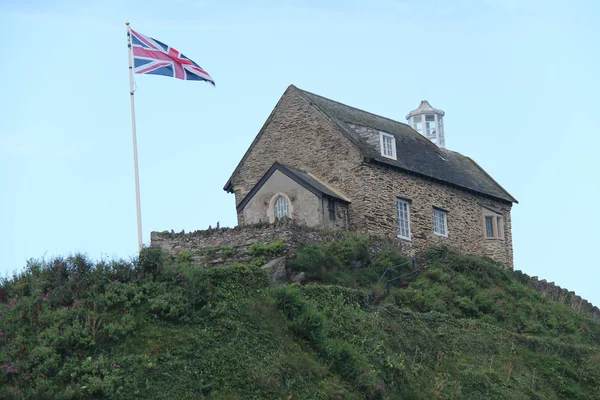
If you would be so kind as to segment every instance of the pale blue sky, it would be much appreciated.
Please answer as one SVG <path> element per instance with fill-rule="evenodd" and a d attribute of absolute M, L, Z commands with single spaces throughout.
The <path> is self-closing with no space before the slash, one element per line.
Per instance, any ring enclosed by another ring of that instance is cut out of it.
<path fill-rule="evenodd" d="M 213 225 L 235 226 L 234 197 L 221 189 L 288 84 L 400 121 L 424 99 L 445 112 L 447 147 L 472 157 L 521 202 L 513 210 L 515 268 L 551 280 L 600 306 L 600 273 L 598 200 L 600 196 L 599 51 L 600 1 L 457 0 L 399 1 L 214 1 L 210 0 L 150 1 L 1 1 L 0 6 L 0 32 L 5 48 L 0 71 L 0 274 L 22 269 L 27 259 L 83 252 L 94 258 L 134 256 L 137 244 L 125 26 L 128 19 L 136 30 L 175 47 L 206 69 L 216 81 L 216 89 L 206 83 L 181 81 L 157 76 L 137 76 L 136 103 L 144 242 L 152 230 L 197 230 Z"/>

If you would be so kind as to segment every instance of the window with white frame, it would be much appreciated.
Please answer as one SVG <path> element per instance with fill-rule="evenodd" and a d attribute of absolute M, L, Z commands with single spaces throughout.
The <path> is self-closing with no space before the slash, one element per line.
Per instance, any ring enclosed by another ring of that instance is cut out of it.
<path fill-rule="evenodd" d="M 398 233 L 398 237 L 404 239 L 410 240 L 410 216 L 409 212 L 410 208 L 409 206 L 409 202 L 403 199 L 397 198 L 397 215 Z"/>
<path fill-rule="evenodd" d="M 396 144 L 395 137 L 392 135 L 384 132 L 380 132 L 380 142 L 381 152 L 382 156 L 393 159 L 397 159 L 396 154 Z"/>
<path fill-rule="evenodd" d="M 447 221 L 447 212 L 443 210 L 437 208 L 433 208 L 433 229 L 435 234 L 446 237 L 448 236 Z"/>
<path fill-rule="evenodd" d="M 275 219 L 291 218 L 290 211 L 289 202 L 285 197 L 280 195 L 276 200 L 274 204 L 274 215 Z"/>
<path fill-rule="evenodd" d="M 503 216 L 501 213 L 493 211 L 487 208 L 482 208 L 483 220 L 483 226 L 484 238 L 489 239 L 497 239 L 504 240 L 504 231 Z"/>

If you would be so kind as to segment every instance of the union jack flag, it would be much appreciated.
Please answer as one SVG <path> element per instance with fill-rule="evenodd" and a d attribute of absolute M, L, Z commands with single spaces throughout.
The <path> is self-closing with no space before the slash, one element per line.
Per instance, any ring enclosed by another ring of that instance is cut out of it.
<path fill-rule="evenodd" d="M 196 63 L 182 54 L 177 50 L 157 40 L 144 35 L 130 29 L 133 53 L 134 69 L 134 73 L 139 74 L 153 74 L 173 77 L 184 80 L 198 80 L 210 82 L 214 86 L 215 84 L 211 76 Z"/>

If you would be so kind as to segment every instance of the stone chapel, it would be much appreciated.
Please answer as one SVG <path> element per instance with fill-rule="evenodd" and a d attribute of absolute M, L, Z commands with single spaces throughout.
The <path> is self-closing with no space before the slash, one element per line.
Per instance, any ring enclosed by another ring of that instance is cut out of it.
<path fill-rule="evenodd" d="M 444 132 L 444 112 L 424 101 L 406 116 L 407 124 L 349 106 L 300 89 L 291 84 L 284 93 L 225 185 L 224 190 L 234 193 L 239 226 L 288 218 L 309 226 L 331 229 L 350 229 L 399 240 L 409 253 L 414 253 L 430 245 L 447 244 L 465 252 L 488 256 L 512 268 L 513 260 L 511 225 L 511 206 L 518 202 L 471 158 L 446 148 Z"/>

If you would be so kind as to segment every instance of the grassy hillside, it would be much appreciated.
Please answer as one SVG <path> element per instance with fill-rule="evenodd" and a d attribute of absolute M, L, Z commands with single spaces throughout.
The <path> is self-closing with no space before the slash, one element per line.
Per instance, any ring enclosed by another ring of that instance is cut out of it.
<path fill-rule="evenodd" d="M 366 238 L 350 237 L 344 241 L 302 248 L 290 265 L 297 271 L 305 271 L 312 283 L 304 285 L 271 286 L 267 275 L 255 265 L 237 265 L 207 270 L 194 267 L 186 253 L 174 261 L 155 248 L 145 249 L 136 262 L 110 261 L 94 263 L 81 256 L 29 263 L 23 272 L 0 283 L 0 398 L 63 399 L 102 398 L 127 399 L 486 399 L 600 399 L 600 324 L 564 305 L 551 302 L 526 287 L 520 274 L 507 271 L 491 260 L 449 252 L 446 264 L 431 252 L 432 266 L 411 283 L 395 289 L 376 307 L 369 306 L 366 296 L 385 268 L 404 261 L 392 248 L 371 255 Z M 271 253 L 283 247 L 264 244 L 261 248 Z"/>

